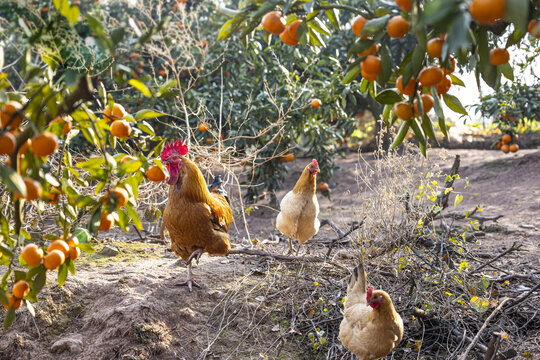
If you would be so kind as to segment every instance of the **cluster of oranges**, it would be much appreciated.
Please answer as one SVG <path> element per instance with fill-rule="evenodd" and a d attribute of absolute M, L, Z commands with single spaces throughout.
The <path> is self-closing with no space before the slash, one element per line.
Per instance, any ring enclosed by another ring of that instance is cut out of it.
<path fill-rule="evenodd" d="M 110 126 L 111 135 L 120 138 L 126 138 L 131 134 L 132 130 L 131 126 L 128 121 L 123 119 L 127 113 L 124 107 L 121 104 L 115 103 L 112 108 L 108 105 L 104 111 L 104 119 L 108 122 L 112 122 Z"/>
<path fill-rule="evenodd" d="M 285 19 L 279 11 L 273 11 L 264 15 L 262 19 L 262 25 L 264 29 L 270 33 L 275 35 L 279 35 L 282 42 L 288 45 L 293 46 L 298 44 L 299 42 L 297 35 L 298 28 L 302 22 L 302 20 L 294 20 L 291 24 L 287 25 Z"/>
<path fill-rule="evenodd" d="M 79 242 L 77 238 L 69 234 L 70 239 L 66 242 L 62 237 L 53 241 L 48 245 L 46 255 L 41 247 L 33 243 L 25 246 L 20 254 L 27 266 L 34 267 L 43 264 L 44 269 L 51 270 L 57 269 L 69 258 L 72 262 L 79 258 L 81 251 L 78 246 Z M 26 297 L 30 293 L 31 289 L 30 285 L 24 280 L 18 280 L 13 286 L 12 291 L 8 296 L 9 304 L 3 306 L 8 310 L 12 308 L 17 309 L 21 306 L 22 299 Z"/>
<path fill-rule="evenodd" d="M 116 202 L 115 206 L 117 210 L 120 209 L 128 203 L 129 199 L 129 195 L 128 191 L 124 188 L 120 186 L 116 186 L 105 193 L 103 200 L 105 205 L 113 205 L 111 202 Z M 108 206 L 107 206 L 102 209 L 100 220 L 100 224 L 97 231 L 106 231 L 110 230 L 118 219 L 118 214 L 115 212 L 108 212 Z M 129 161 L 134 158 L 127 156 L 122 159 L 122 160 Z"/>
<path fill-rule="evenodd" d="M 516 134 L 513 138 L 511 134 L 507 133 L 501 137 L 501 138 L 494 146 L 495 149 L 500 149 L 502 152 L 507 153 L 512 152 L 516 152 L 519 150 L 519 146 L 517 143 L 518 139 L 518 135 Z"/>

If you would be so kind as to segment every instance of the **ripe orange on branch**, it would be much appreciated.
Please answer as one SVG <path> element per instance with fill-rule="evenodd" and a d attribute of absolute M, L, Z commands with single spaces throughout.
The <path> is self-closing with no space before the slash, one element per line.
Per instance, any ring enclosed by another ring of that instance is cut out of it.
<path fill-rule="evenodd" d="M 412 0 L 395 0 L 396 5 L 402 10 L 406 12 L 410 12 L 412 9 Z"/>
<path fill-rule="evenodd" d="M 535 19 L 531 19 L 528 25 L 528 31 L 530 35 L 538 39 L 540 39 L 540 28 L 538 25 L 538 21 Z"/>
<path fill-rule="evenodd" d="M 121 187 L 118 186 L 106 193 L 104 197 L 105 202 L 108 202 L 111 195 L 113 194 L 116 196 L 117 202 L 117 208 L 120 208 L 127 204 L 129 197 L 127 190 Z"/>
<path fill-rule="evenodd" d="M 65 255 L 63 254 L 65 253 L 60 250 L 57 249 L 50 251 L 44 258 L 43 264 L 45 268 L 49 270 L 53 270 L 57 268 L 64 263 L 65 259 Z"/>
<path fill-rule="evenodd" d="M 30 287 L 28 283 L 27 282 L 23 280 L 18 280 L 13 286 L 12 292 L 15 297 L 19 299 L 21 299 L 28 295 L 30 291 Z"/>
<path fill-rule="evenodd" d="M 451 78 L 446 75 L 445 75 L 441 81 L 437 84 L 437 91 L 438 95 L 442 95 L 447 93 L 449 90 L 452 84 Z"/>
<path fill-rule="evenodd" d="M 363 29 L 365 25 L 368 21 L 369 20 L 363 17 L 364 16 L 358 15 L 360 16 L 355 17 L 353 21 L 352 28 L 353 33 L 357 36 L 359 36 Z M 364 37 L 367 37 L 367 35 L 364 35 Z"/>
<path fill-rule="evenodd" d="M 7 294 L 9 304 L 7 305 L 3 305 L 6 310 L 8 310 L 12 308 L 16 309 L 20 308 L 22 302 L 21 299 L 17 299 L 16 297 L 11 294 Z"/>
<path fill-rule="evenodd" d="M 374 74 L 365 72 L 362 65 L 364 64 L 362 62 L 361 67 L 361 73 L 362 77 L 369 81 L 376 81 L 377 75 L 378 74 Z"/>
<path fill-rule="evenodd" d="M 282 156 L 280 159 L 281 162 L 291 162 L 295 160 L 295 156 L 292 154 L 289 154 Z"/>
<path fill-rule="evenodd" d="M 439 68 L 435 66 L 429 66 L 431 67 L 424 68 L 420 73 L 418 79 L 422 86 L 426 87 L 430 87 L 435 85 L 439 83 L 443 78 L 444 75 L 442 70 Z"/>
<path fill-rule="evenodd" d="M 502 65 L 508 63 L 510 57 L 509 53 L 506 49 L 500 48 L 495 48 L 490 51 L 490 60 L 491 64 L 496 65 Z"/>
<path fill-rule="evenodd" d="M 299 26 L 302 22 L 302 20 L 295 20 L 295 21 L 290 24 L 291 25 L 286 26 L 285 30 L 280 34 L 280 38 L 284 43 L 288 45 L 293 46 L 298 44 L 297 31 Z"/>
<path fill-rule="evenodd" d="M 22 109 L 22 105 L 18 102 L 13 100 L 5 103 L 0 110 L 1 127 L 5 127 L 9 123 L 9 129 L 15 129 L 20 126 L 23 120 L 22 115 L 16 113 Z"/>
<path fill-rule="evenodd" d="M 166 178 L 166 174 L 162 171 L 160 167 L 156 165 L 153 165 L 148 169 L 146 173 L 146 177 L 151 181 L 156 182 L 160 182 L 165 180 Z"/>
<path fill-rule="evenodd" d="M 450 59 L 451 69 L 447 69 L 443 66 L 441 66 L 442 71 L 443 69 L 444 75 L 448 75 L 452 73 L 453 73 L 456 68 L 456 61 L 454 57 L 450 56 Z"/>
<path fill-rule="evenodd" d="M 116 137 L 120 138 L 124 138 L 130 135 L 132 131 L 132 129 L 128 121 L 126 120 L 115 120 L 111 125 L 111 134 Z"/>
<path fill-rule="evenodd" d="M 204 132 L 208 131 L 209 128 L 207 124 L 205 123 L 200 123 L 198 126 L 198 130 L 202 132 Z"/>
<path fill-rule="evenodd" d="M 399 76 L 397 79 L 396 84 L 398 91 L 404 95 L 411 96 L 414 94 L 416 86 L 416 81 L 413 76 L 409 79 L 408 83 L 404 86 L 403 85 L 403 76 Z"/>
<path fill-rule="evenodd" d="M 52 124 L 59 122 L 64 124 L 63 133 L 63 135 L 67 135 L 72 128 L 72 117 L 68 115 L 69 116 L 63 117 L 65 118 L 60 117 L 56 117 L 51 123 Z"/>
<path fill-rule="evenodd" d="M 444 44 L 444 42 L 441 38 L 437 37 L 432 39 L 427 42 L 427 52 L 430 57 L 435 58 L 440 58 L 442 53 L 442 49 Z"/>
<path fill-rule="evenodd" d="M 322 103 L 320 99 L 315 98 L 311 100 L 311 106 L 315 108 L 319 108 L 322 104 Z"/>
<path fill-rule="evenodd" d="M 40 198 L 42 193 L 42 187 L 40 183 L 33 179 L 24 176 L 23 180 L 26 187 L 26 197 L 24 197 L 25 200 L 29 201 L 36 200 Z M 14 195 L 18 198 L 23 198 L 20 194 L 15 193 Z"/>
<path fill-rule="evenodd" d="M 109 230 L 113 227 L 115 218 L 113 213 L 109 214 L 102 212 L 101 215 L 100 224 L 98 230 L 99 231 L 105 231 Z"/>
<path fill-rule="evenodd" d="M 382 71 L 382 67 L 380 58 L 374 55 L 368 55 L 364 60 L 362 66 L 363 70 L 367 73 L 376 75 Z"/>
<path fill-rule="evenodd" d="M 21 256 L 28 266 L 35 266 L 40 264 L 44 256 L 44 254 L 43 249 L 34 244 L 27 244 L 23 249 L 21 253 Z"/>
<path fill-rule="evenodd" d="M 406 121 L 411 119 L 413 116 L 413 111 L 411 107 L 408 103 L 404 102 L 400 102 L 402 103 L 397 103 L 394 107 L 394 112 L 398 118 L 399 118 Z"/>
<path fill-rule="evenodd" d="M 434 101 L 433 97 L 429 94 L 423 94 L 421 95 L 422 103 L 423 113 L 426 114 L 432 109 L 434 105 Z M 414 112 L 419 115 L 418 103 L 418 99 L 414 99 Z"/>
<path fill-rule="evenodd" d="M 105 110 L 104 111 L 104 119 L 108 122 L 116 120 L 121 119 L 127 114 L 125 108 L 121 105 L 117 103 L 114 103 L 113 108 L 112 110 L 110 106 L 107 106 Z"/>
<path fill-rule="evenodd" d="M 58 138 L 51 132 L 46 131 L 33 137 L 30 146 L 30 151 L 35 155 L 41 157 L 47 156 L 53 154 L 58 148 Z"/>
<path fill-rule="evenodd" d="M 13 134 L 9 132 L 4 132 L 0 137 L 0 155 L 11 155 L 15 149 L 16 144 L 16 140 L 14 135 Z"/>
<path fill-rule="evenodd" d="M 69 254 L 69 246 L 64 240 L 60 239 L 54 241 L 48 246 L 47 251 L 49 253 L 54 250 L 60 250 L 64 255 L 66 258 Z"/>
<path fill-rule="evenodd" d="M 359 57 L 364 56 L 371 54 L 376 53 L 380 47 L 380 45 L 378 44 L 372 44 L 368 49 L 357 54 Z"/>
<path fill-rule="evenodd" d="M 400 16 L 394 16 L 388 21 L 387 28 L 388 35 L 395 38 L 401 38 L 405 36 L 409 32 L 410 28 L 410 26 L 404 18 Z"/>
<path fill-rule="evenodd" d="M 278 35 L 282 33 L 285 29 L 286 25 L 285 17 L 284 19 L 279 11 L 273 11 L 264 15 L 262 19 L 262 25 L 265 30 L 273 34 Z"/>
<path fill-rule="evenodd" d="M 478 23 L 482 25 L 491 25 L 495 23 L 504 17 L 506 12 L 505 0 L 471 0 L 469 7 L 469 11 L 473 19 Z"/>

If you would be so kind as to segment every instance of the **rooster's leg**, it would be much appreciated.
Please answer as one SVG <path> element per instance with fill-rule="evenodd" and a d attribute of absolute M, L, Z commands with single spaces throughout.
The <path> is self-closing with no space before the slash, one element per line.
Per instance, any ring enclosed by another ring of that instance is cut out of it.
<path fill-rule="evenodd" d="M 201 256 L 203 253 L 203 249 L 200 249 L 200 248 L 196 250 L 188 257 L 187 261 L 190 265 L 194 257 L 196 261 L 198 265 L 199 264 L 199 260 Z"/>
<path fill-rule="evenodd" d="M 193 280 L 192 271 L 191 272 L 192 267 L 191 260 L 190 258 L 188 261 L 188 267 L 187 271 L 188 275 L 186 280 L 185 282 L 180 284 L 180 286 L 188 286 L 190 292 L 192 292 L 192 288 L 193 286 L 201 288 L 199 287 L 201 287 L 198 283 Z"/>
<path fill-rule="evenodd" d="M 292 238 L 290 236 L 289 238 L 289 250 L 287 254 L 288 255 L 293 254 L 294 252 L 294 250 L 292 242 Z"/>

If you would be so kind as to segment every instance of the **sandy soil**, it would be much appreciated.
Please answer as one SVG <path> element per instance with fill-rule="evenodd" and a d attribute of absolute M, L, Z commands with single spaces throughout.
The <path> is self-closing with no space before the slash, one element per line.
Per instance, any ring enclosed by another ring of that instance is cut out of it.
<path fill-rule="evenodd" d="M 256 359 L 265 358 L 265 351 L 276 341 L 275 330 L 279 320 L 279 310 L 249 293 L 262 282 L 278 281 L 279 273 L 260 270 L 261 258 L 240 256 L 218 257 L 203 256 L 200 265 L 194 268 L 197 280 L 204 286 L 191 292 L 177 284 L 184 280 L 186 269 L 163 244 L 154 242 L 125 241 L 136 236 L 110 235 L 101 237 L 97 250 L 107 244 L 119 247 L 120 255 L 108 257 L 96 253 L 83 256 L 78 262 L 77 276 L 69 276 L 67 283 L 60 289 L 53 285 L 53 277 L 49 276 L 50 285 L 40 296 L 40 302 L 35 305 L 37 314 L 35 321 L 24 309 L 18 310 L 15 324 L 0 336 L 0 359 Z M 460 209 L 472 209 L 477 205 L 481 206 L 486 216 L 503 215 L 497 222 L 497 228 L 479 239 L 479 251 L 496 254 L 516 241 L 523 242 L 525 251 L 512 254 L 504 258 L 517 272 L 540 268 L 540 150 L 520 150 L 517 154 L 505 155 L 498 151 L 478 150 L 449 150 L 448 155 L 460 154 L 462 160 L 461 175 L 471 181 Z M 321 218 L 330 218 L 345 229 L 354 216 L 350 210 L 357 200 L 358 189 L 355 174 L 359 154 L 348 154 L 337 159 L 338 170 L 331 182 L 332 199 L 320 196 Z M 279 238 L 274 227 L 275 211 L 261 206 L 247 217 L 251 238 L 257 241 L 277 242 Z M 313 359 L 310 354 L 293 342 L 286 342 L 281 351 L 279 359 Z M 293 164 L 283 191 L 277 194 L 280 199 L 294 184 L 307 160 L 300 159 Z M 238 246 L 247 245 L 247 233 L 239 221 L 232 233 L 234 243 Z M 63 339 L 68 339 L 68 347 L 53 353 L 52 345 Z M 335 237 L 331 229 L 324 227 L 315 239 Z M 443 150 L 434 150 L 429 156 L 436 160 Z M 284 250 L 288 244 L 282 238 L 276 246 Z M 158 233 L 156 224 L 145 224 L 146 228 Z M 367 153 L 367 163 L 375 160 Z M 446 169 L 452 164 L 449 158 Z M 318 251 L 315 244 L 311 251 Z"/>

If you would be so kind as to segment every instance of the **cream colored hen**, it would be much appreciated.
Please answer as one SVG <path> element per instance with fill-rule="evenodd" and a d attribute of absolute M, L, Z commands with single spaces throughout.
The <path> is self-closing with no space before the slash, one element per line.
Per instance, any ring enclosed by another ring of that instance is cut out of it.
<path fill-rule="evenodd" d="M 403 334 L 403 322 L 400 316 L 395 310 L 390 296 L 382 290 L 374 291 L 372 286 L 366 292 L 366 276 L 363 265 L 361 263 L 354 271 L 349 282 L 347 293 L 347 298 L 344 304 L 344 318 L 341 323 L 339 337 L 344 345 L 361 360 L 370 360 L 381 359 L 391 352 L 401 341 Z"/>

